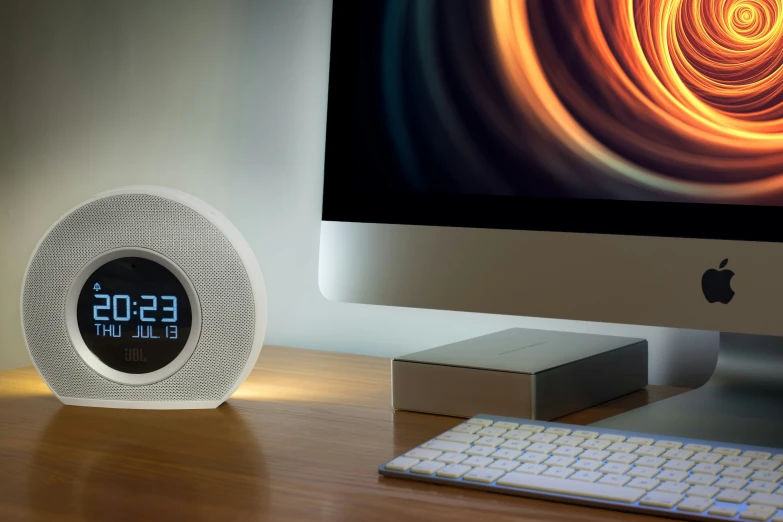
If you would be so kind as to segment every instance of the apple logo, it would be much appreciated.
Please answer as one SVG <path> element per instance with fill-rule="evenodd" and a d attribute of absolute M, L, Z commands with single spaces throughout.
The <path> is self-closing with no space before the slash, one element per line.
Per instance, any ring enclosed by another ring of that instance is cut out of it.
<path fill-rule="evenodd" d="M 735 294 L 731 287 L 731 280 L 735 274 L 732 270 L 724 269 L 730 260 L 726 259 L 720 265 L 720 270 L 710 269 L 705 272 L 702 278 L 702 287 L 704 295 L 709 303 L 719 302 L 723 304 L 728 304 L 733 298 Z"/>

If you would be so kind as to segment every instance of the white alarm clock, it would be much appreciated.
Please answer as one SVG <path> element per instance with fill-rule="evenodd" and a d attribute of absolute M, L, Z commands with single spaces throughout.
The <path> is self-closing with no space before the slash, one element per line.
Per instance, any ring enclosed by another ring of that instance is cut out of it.
<path fill-rule="evenodd" d="M 248 243 L 228 219 L 203 201 L 182 192 L 162 187 L 138 186 L 105 192 L 68 212 L 44 235 L 33 253 L 26 272 L 21 297 L 23 334 L 31 357 L 42 378 L 61 401 L 71 405 L 153 409 L 214 408 L 226 401 L 252 370 L 263 344 L 267 313 L 266 290 L 259 265 Z"/>

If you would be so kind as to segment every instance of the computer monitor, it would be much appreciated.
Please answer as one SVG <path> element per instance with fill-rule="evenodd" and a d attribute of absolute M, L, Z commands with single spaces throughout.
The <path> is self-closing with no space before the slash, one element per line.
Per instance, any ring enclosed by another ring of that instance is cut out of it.
<path fill-rule="evenodd" d="M 324 296 L 337 301 L 724 331 L 719 369 L 706 390 L 618 418 L 625 428 L 717 439 L 747 439 L 747 432 L 772 432 L 769 417 L 779 417 L 783 371 L 783 277 L 783 111 L 783 27 L 760 2 L 738 2 L 736 9 L 719 10 L 720 2 L 683 2 L 675 9 L 665 9 L 666 2 L 546 0 L 334 0 L 334 6 L 319 282 Z M 718 434 L 716 425 L 729 422 L 735 426 Z M 735 421 L 744 413 L 750 419 L 740 427 Z"/>

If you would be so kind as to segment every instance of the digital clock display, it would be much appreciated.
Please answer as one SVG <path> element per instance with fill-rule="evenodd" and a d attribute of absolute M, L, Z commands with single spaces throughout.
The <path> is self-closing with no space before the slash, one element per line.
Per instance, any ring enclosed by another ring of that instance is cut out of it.
<path fill-rule="evenodd" d="M 107 366 L 121 372 L 133 374 L 142 374 L 156 371 L 170 364 L 184 349 L 190 336 L 193 318 L 191 304 L 185 289 L 177 277 L 166 267 L 145 258 L 127 257 L 110 261 L 100 267 L 88 278 L 79 295 L 77 307 L 77 320 L 80 333 L 87 348 Z"/>

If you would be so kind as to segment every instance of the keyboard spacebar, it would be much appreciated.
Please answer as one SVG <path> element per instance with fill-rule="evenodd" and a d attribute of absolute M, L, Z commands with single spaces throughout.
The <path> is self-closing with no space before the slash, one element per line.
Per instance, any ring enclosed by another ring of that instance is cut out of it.
<path fill-rule="evenodd" d="M 516 473 L 511 472 L 496 481 L 497 485 L 515 487 L 544 492 L 555 493 L 627 503 L 634 503 L 647 493 L 643 489 L 622 487 L 591 483 Z"/>

